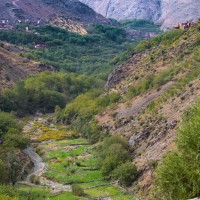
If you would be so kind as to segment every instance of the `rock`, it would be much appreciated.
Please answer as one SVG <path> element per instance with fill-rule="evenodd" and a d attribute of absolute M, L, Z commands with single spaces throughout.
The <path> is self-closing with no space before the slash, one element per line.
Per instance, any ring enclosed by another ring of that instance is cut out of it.
<path fill-rule="evenodd" d="M 174 129 L 175 128 L 177 124 L 177 120 L 174 120 L 174 121 L 168 124 L 167 128 L 170 129 Z"/>
<path fill-rule="evenodd" d="M 96 200 L 111 200 L 111 198 L 109 197 L 100 197 Z"/>
<path fill-rule="evenodd" d="M 189 0 L 185 1 L 181 0 L 151 0 L 147 1 L 141 0 L 128 0 L 124 1 L 118 0 L 79 0 L 92 8 L 97 12 L 108 18 L 123 19 L 144 19 L 151 20 L 155 22 L 159 22 L 165 27 L 172 27 L 176 25 L 180 22 L 186 22 L 187 20 L 196 19 L 200 16 L 200 2 L 197 0 Z"/>
<path fill-rule="evenodd" d="M 148 138 L 150 134 L 150 131 L 147 129 L 146 129 L 142 131 L 133 135 L 129 140 L 129 146 L 134 146 L 139 142 Z"/>
<path fill-rule="evenodd" d="M 49 122 L 51 121 L 45 120 L 43 123 L 44 126 L 50 126 L 51 123 Z"/>

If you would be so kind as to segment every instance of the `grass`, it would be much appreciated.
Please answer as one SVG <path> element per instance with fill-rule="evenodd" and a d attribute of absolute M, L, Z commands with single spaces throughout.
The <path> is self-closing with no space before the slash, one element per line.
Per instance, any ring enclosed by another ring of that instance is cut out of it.
<path fill-rule="evenodd" d="M 18 184 L 16 187 L 20 195 L 20 200 L 30 200 L 28 199 L 36 200 L 44 200 L 48 199 L 53 200 L 81 200 L 91 198 L 96 198 L 104 196 L 109 196 L 114 200 L 134 200 L 133 195 L 129 194 L 126 194 L 126 192 L 122 192 L 119 188 L 120 187 L 110 185 L 102 186 L 96 188 L 88 189 L 84 189 L 84 190 L 86 197 L 78 197 L 74 196 L 71 192 L 64 192 L 58 195 L 51 194 L 50 190 L 45 188 L 29 186 L 21 184 Z M 80 186 L 84 188 L 88 187 L 97 186 L 103 184 L 109 183 L 100 181 L 99 182 L 95 182 L 89 183 L 79 184 Z"/>
<path fill-rule="evenodd" d="M 94 148 L 96 147 L 88 143 L 87 140 L 80 138 L 76 139 L 72 139 L 56 141 L 52 143 L 48 144 L 44 144 L 39 146 L 44 152 L 44 159 L 48 164 L 48 168 L 45 174 L 46 177 L 65 184 L 78 184 L 83 188 L 86 195 L 91 198 L 95 198 L 103 196 L 111 196 L 112 199 L 117 200 L 133 199 L 133 195 L 128 195 L 121 191 L 119 187 L 111 185 L 108 181 L 104 181 L 100 171 L 97 166 L 97 159 L 94 155 Z M 67 199 L 71 199 L 70 195 Z M 69 148 L 73 148 L 72 149 L 68 151 Z M 65 197 L 65 194 L 62 195 Z"/>
<path fill-rule="evenodd" d="M 49 139 L 61 140 L 69 137 L 70 136 L 70 132 L 65 131 L 51 130 L 49 131 L 43 131 L 41 135 L 40 136 L 39 140 L 42 141 L 51 140 Z"/>
<path fill-rule="evenodd" d="M 175 85 L 171 87 L 162 95 L 150 104 L 149 105 L 147 108 L 149 112 L 154 112 L 159 109 L 162 104 L 172 97 L 176 95 L 181 91 L 182 91 L 184 87 L 192 81 L 200 77 L 200 68 L 199 66 L 189 72 L 183 76 L 178 80 L 177 81 Z"/>
<path fill-rule="evenodd" d="M 126 194 L 125 192 L 123 193 L 118 187 L 114 186 L 103 186 L 101 187 L 100 187 L 92 189 L 86 190 L 85 193 L 93 197 L 94 197 L 98 198 L 97 197 L 105 196 L 109 196 L 112 198 L 110 199 L 117 200 L 134 200 L 133 195 Z"/>
<path fill-rule="evenodd" d="M 76 197 L 71 193 L 69 192 L 64 192 L 58 195 L 55 195 L 51 194 L 50 190 L 48 189 L 43 188 L 39 187 L 23 185 L 24 184 L 18 184 L 16 187 L 19 193 L 20 199 L 21 200 L 48 200 L 46 199 L 55 200 L 81 200 L 86 198 Z"/>
<path fill-rule="evenodd" d="M 60 147 L 56 150 L 52 150 L 48 151 L 47 155 L 45 156 L 46 160 L 49 164 L 48 170 L 45 174 L 48 178 L 53 179 L 62 183 L 68 184 L 75 183 L 86 183 L 95 180 L 101 180 L 102 178 L 99 170 L 96 170 L 97 166 L 97 160 L 91 155 L 89 151 L 85 151 L 92 145 L 87 144 L 87 141 L 83 139 L 77 139 L 77 142 L 76 140 L 60 142 L 55 143 Z M 69 146 L 74 144 L 78 146 Z M 67 150 L 71 148 L 73 149 L 69 151 Z"/>

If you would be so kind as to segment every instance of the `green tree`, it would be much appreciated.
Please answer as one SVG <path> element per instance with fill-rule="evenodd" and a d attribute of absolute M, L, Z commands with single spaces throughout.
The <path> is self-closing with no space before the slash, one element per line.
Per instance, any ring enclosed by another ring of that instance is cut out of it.
<path fill-rule="evenodd" d="M 183 123 L 181 128 L 178 132 L 177 147 L 178 148 L 176 152 L 171 152 L 163 159 L 163 163 L 157 168 L 156 173 L 156 187 L 155 198 L 163 200 L 171 200 L 175 199 L 179 200 L 188 199 L 200 196 L 200 158 L 199 160 L 200 153 L 200 141 L 199 137 L 200 123 L 200 103 L 197 103 L 195 107 L 184 117 Z"/>
<path fill-rule="evenodd" d="M 130 162 L 126 162 L 128 163 L 125 163 L 119 166 L 114 170 L 112 174 L 112 178 L 115 178 L 113 179 L 118 180 L 120 185 L 129 186 L 136 180 L 138 174 L 136 166 L 132 163 Z"/>
<path fill-rule="evenodd" d="M 9 130 L 9 129 L 13 128 L 19 131 L 21 131 L 22 130 L 20 126 L 14 117 L 15 116 L 13 116 L 10 114 L 4 112 L 0 112 L 0 137 L 3 137 Z"/>
<path fill-rule="evenodd" d="M 20 177 L 20 173 L 22 169 L 22 167 L 18 159 L 15 154 L 10 153 L 8 156 L 8 175 L 10 179 L 11 184 L 12 182 L 13 187 L 19 179 Z"/>

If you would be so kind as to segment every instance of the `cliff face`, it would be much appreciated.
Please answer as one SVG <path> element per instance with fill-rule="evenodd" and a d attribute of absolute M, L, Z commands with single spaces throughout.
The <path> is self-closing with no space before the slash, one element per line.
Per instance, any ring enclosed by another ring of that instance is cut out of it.
<path fill-rule="evenodd" d="M 162 8 L 161 16 L 160 17 L 158 21 L 159 23 L 160 21 L 163 25 L 163 27 L 171 27 L 175 25 L 180 22 L 185 22 L 191 20 L 195 20 L 200 18 L 200 1 L 196 0 L 162 0 L 161 4 Z"/>
<path fill-rule="evenodd" d="M 200 24 L 194 24 L 192 28 L 186 31 L 180 32 L 178 36 L 173 36 L 174 32 L 170 33 L 164 37 L 162 42 L 155 45 L 155 37 L 153 40 L 151 48 L 135 53 L 126 61 L 115 69 L 109 77 L 107 85 L 108 93 L 113 91 L 120 93 L 122 99 L 119 103 L 112 107 L 107 109 L 104 113 L 99 114 L 95 118 L 101 127 L 108 130 L 114 135 L 124 135 L 129 141 L 129 143 L 133 150 L 134 161 L 141 173 L 138 183 L 140 187 L 141 194 L 144 194 L 151 188 L 154 175 L 154 167 L 162 158 L 167 152 L 175 148 L 176 129 L 181 123 L 180 119 L 183 114 L 196 100 L 200 98 L 200 81 L 199 77 L 200 71 L 200 65 L 199 36 Z"/>
<path fill-rule="evenodd" d="M 109 18 L 122 19 L 144 19 L 151 20 L 155 22 L 160 22 L 165 27 L 171 27 L 175 25 L 179 22 L 182 22 L 193 19 L 196 19 L 200 17 L 200 2 L 197 0 L 151 0 L 147 1 L 141 0 L 126 0 L 122 1 L 118 0 L 79 0 L 92 8 L 99 13 Z"/>
<path fill-rule="evenodd" d="M 127 0 L 123 1 L 117 0 L 98 0 L 94 1 L 88 0 L 80 0 L 84 3 L 85 3 L 103 15 L 109 18 L 122 19 L 132 18 L 143 19 L 150 19 L 155 21 L 159 18 L 161 9 L 160 6 L 160 1 L 158 0 L 145 1 L 137 0 Z"/>

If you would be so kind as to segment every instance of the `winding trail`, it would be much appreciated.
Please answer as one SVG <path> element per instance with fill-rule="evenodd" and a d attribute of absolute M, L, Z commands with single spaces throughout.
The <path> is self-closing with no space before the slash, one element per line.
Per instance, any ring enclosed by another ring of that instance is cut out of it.
<path fill-rule="evenodd" d="M 45 167 L 45 163 L 43 163 L 42 159 L 35 151 L 32 147 L 29 147 L 23 151 L 24 153 L 28 155 L 30 159 L 33 163 L 34 165 L 33 172 L 27 176 L 26 181 L 28 181 L 29 183 L 30 179 L 30 178 L 32 175 L 41 176 L 44 171 Z"/>
<path fill-rule="evenodd" d="M 65 185 L 52 180 L 50 180 L 43 176 L 46 170 L 46 165 L 41 158 L 32 147 L 29 147 L 22 151 L 29 157 L 33 164 L 34 165 L 32 173 L 31 173 L 28 175 L 23 183 L 28 185 L 32 184 L 30 180 L 30 177 L 33 175 L 39 177 L 40 181 L 40 186 L 44 186 L 50 188 L 52 192 L 53 193 L 57 193 L 65 191 L 69 192 L 72 191 L 71 186 L 72 185 Z M 24 132 L 29 132 L 34 124 L 34 120 L 30 122 L 24 127 Z"/>
<path fill-rule="evenodd" d="M 30 177 L 33 175 L 38 176 L 40 179 L 40 185 L 42 186 L 46 186 L 50 188 L 54 193 L 65 191 L 71 191 L 71 185 L 65 185 L 48 179 L 42 176 L 45 171 L 45 164 L 42 160 L 42 159 L 35 151 L 32 147 L 28 147 L 28 148 L 24 150 L 24 153 L 28 155 L 30 159 L 33 163 L 34 165 L 33 172 L 27 176 L 27 177 L 24 183 L 27 184 L 25 183 L 29 184 L 30 182 Z"/>

